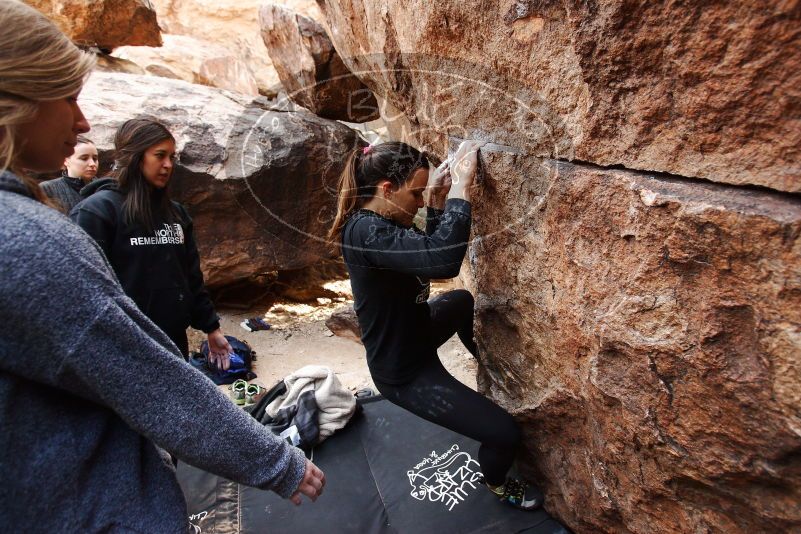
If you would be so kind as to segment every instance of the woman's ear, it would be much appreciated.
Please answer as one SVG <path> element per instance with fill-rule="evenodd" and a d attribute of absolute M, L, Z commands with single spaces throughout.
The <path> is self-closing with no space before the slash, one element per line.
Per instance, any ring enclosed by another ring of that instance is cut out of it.
<path fill-rule="evenodd" d="M 378 187 L 379 192 L 380 190 L 382 198 L 388 198 L 394 192 L 394 188 L 392 183 L 388 180 L 384 179 L 379 182 Z"/>

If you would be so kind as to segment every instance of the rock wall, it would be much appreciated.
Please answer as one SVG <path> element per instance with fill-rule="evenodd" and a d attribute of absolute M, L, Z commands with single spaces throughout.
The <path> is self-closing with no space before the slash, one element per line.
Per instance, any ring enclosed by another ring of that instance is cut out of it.
<path fill-rule="evenodd" d="M 470 258 L 479 311 L 476 335 L 483 357 L 481 388 L 515 414 L 526 430 L 526 465 L 533 478 L 547 481 L 547 505 L 578 532 L 788 532 L 801 526 L 801 271 L 801 203 L 778 194 L 549 160 L 531 161 L 512 155 L 488 154 L 484 186 L 476 200 L 475 241 Z"/>
<path fill-rule="evenodd" d="M 290 100 L 321 117 L 355 123 L 368 122 L 379 118 L 376 99 L 368 88 L 348 70 L 334 48 L 323 26 L 314 20 L 280 5 L 264 4 L 259 11 L 262 38 Z"/>
<path fill-rule="evenodd" d="M 250 68 L 238 54 L 230 52 L 227 48 L 204 40 L 182 35 L 163 34 L 163 46 L 157 47 L 127 46 L 116 49 L 112 57 L 127 60 L 143 68 L 148 74 L 182 80 L 236 92 L 246 95 L 259 95 L 259 90 Z"/>
<path fill-rule="evenodd" d="M 155 10 L 149 0 L 25 0 L 25 2 L 40 11 L 53 21 L 67 36 L 79 45 L 96 46 L 106 51 L 123 45 L 160 46 L 162 42 Z"/>
<path fill-rule="evenodd" d="M 476 335 L 481 351 L 480 388 L 517 416 L 526 433 L 522 469 L 545 485 L 548 509 L 578 533 L 615 532 L 787 532 L 801 530 L 801 202 L 801 68 L 801 6 L 796 2 L 768 5 L 714 2 L 657 3 L 612 1 L 572 2 L 433 3 L 415 0 L 401 4 L 366 0 L 321 0 L 332 41 L 345 62 L 375 93 L 391 134 L 443 155 L 465 136 L 492 141 L 483 152 L 483 174 L 474 203 L 474 239 L 470 247 L 465 280 L 477 296 Z"/>
<path fill-rule="evenodd" d="M 335 184 L 346 154 L 359 143 L 353 131 L 337 122 L 322 119 L 304 111 L 290 111 L 278 108 L 262 97 L 255 98 L 166 78 L 95 72 L 85 86 L 79 101 L 92 127 L 88 135 L 97 145 L 103 160 L 108 161 L 112 150 L 114 132 L 124 120 L 143 114 L 155 117 L 167 124 L 178 142 L 179 160 L 170 185 L 173 197 L 186 205 L 193 218 L 203 272 L 208 286 L 220 286 L 254 278 L 268 272 L 303 268 L 333 256 L 324 238 L 335 209 Z"/>
<path fill-rule="evenodd" d="M 261 38 L 258 11 L 264 0 L 154 0 L 161 27 L 168 33 L 191 36 L 216 43 L 239 55 L 251 70 L 261 94 L 275 96 L 281 89 L 280 80 Z M 313 19 L 322 18 L 317 6 L 312 0 L 287 0 L 281 3 Z"/>
<path fill-rule="evenodd" d="M 324 0 L 324 8 L 334 45 L 352 72 L 359 72 L 365 83 L 413 124 L 419 142 L 443 148 L 441 138 L 450 126 L 524 149 L 530 154 L 681 175 L 734 184 L 755 184 L 785 191 L 801 192 L 801 4 L 790 2 L 770 5 L 695 1 L 676 3 L 612 0 L 581 2 L 505 1 L 491 6 L 478 0 L 450 3 L 411 0 L 403 3 L 388 3 L 375 0 Z M 511 99 L 518 101 L 516 117 L 502 104 Z M 437 95 L 447 84 L 448 95 Z"/>

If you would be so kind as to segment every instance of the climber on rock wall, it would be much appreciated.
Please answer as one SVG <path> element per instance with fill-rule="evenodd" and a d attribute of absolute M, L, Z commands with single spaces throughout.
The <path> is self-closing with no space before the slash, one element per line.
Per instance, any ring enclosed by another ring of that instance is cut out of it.
<path fill-rule="evenodd" d="M 350 156 L 339 182 L 338 211 L 328 238 L 340 248 L 348 268 L 369 369 L 376 387 L 388 400 L 423 418 L 480 442 L 479 459 L 485 483 L 501 500 L 516 507 L 529 510 L 540 508 L 544 497 L 538 489 L 508 475 L 521 439 L 520 429 L 511 415 L 486 397 L 464 385 L 448 373 L 438 358 L 437 349 L 456 332 L 470 353 L 477 356 L 477 347 L 473 339 L 473 296 L 465 290 L 454 290 L 429 299 L 430 279 L 457 277 L 467 249 L 471 224 L 470 190 L 476 173 L 478 151 L 484 143 L 464 140 L 454 155 L 452 163 L 447 161 L 430 171 L 428 157 L 409 145 L 393 142 L 356 149 Z M 422 232 L 413 225 L 415 213 L 427 206 L 426 231 Z"/>

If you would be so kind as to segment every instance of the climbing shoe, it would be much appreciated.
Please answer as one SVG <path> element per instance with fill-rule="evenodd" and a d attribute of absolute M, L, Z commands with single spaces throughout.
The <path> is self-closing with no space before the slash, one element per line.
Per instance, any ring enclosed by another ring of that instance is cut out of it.
<path fill-rule="evenodd" d="M 246 388 L 244 406 L 253 406 L 256 402 L 255 398 L 261 391 L 261 387 L 256 384 L 248 384 Z"/>
<path fill-rule="evenodd" d="M 240 406 L 244 405 L 246 401 L 246 390 L 248 387 L 246 380 L 238 379 L 232 383 L 229 387 L 231 391 L 230 395 L 234 403 Z"/>
<path fill-rule="evenodd" d="M 520 480 L 512 478 L 508 478 L 504 485 L 494 487 L 485 483 L 490 490 L 502 501 L 514 507 L 524 510 L 534 510 L 540 508 L 544 501 L 544 497 L 542 493 L 539 489 Z"/>
<path fill-rule="evenodd" d="M 358 399 L 372 397 L 376 394 L 374 392 L 372 389 L 368 388 L 364 388 L 359 390 L 353 395 Z"/>

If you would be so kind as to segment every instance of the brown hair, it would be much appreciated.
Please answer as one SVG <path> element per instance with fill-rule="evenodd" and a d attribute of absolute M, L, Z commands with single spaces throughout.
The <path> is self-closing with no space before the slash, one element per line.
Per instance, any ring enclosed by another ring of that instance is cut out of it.
<path fill-rule="evenodd" d="M 127 224 L 139 223 L 150 232 L 155 231 L 153 205 L 168 222 L 177 222 L 179 215 L 170 198 L 166 187 L 162 190 L 154 189 L 146 180 L 140 169 L 146 150 L 152 146 L 166 140 L 176 141 L 174 137 L 163 123 L 149 117 L 138 117 L 124 122 L 115 133 L 115 165 L 111 174 L 118 181 L 119 187 L 125 196 L 123 211 Z"/>
<path fill-rule="evenodd" d="M 76 146 L 80 144 L 89 144 L 94 145 L 94 142 L 92 141 L 88 138 L 83 135 L 78 135 L 77 138 Z"/>
<path fill-rule="evenodd" d="M 345 168 L 340 177 L 338 187 L 337 212 L 332 226 L 328 234 L 329 242 L 335 244 L 349 216 L 368 201 L 375 196 L 377 184 L 382 180 L 389 180 L 395 188 L 400 187 L 410 179 L 416 170 L 430 167 L 426 155 L 410 145 L 400 142 L 388 142 L 378 145 L 355 149 L 349 154 Z"/>
<path fill-rule="evenodd" d="M 30 6 L 15 0 L 3 0 L 0 4 L 0 26 L 8 30 L 0 33 L 0 171 L 10 169 L 15 172 L 36 198 L 46 203 L 46 198 L 33 178 L 26 176 L 16 161 L 20 150 L 20 140 L 17 135 L 17 127 L 34 119 L 41 101 L 56 100 L 74 95 L 80 90 L 96 61 L 94 56 L 79 49 L 47 18 Z"/>

